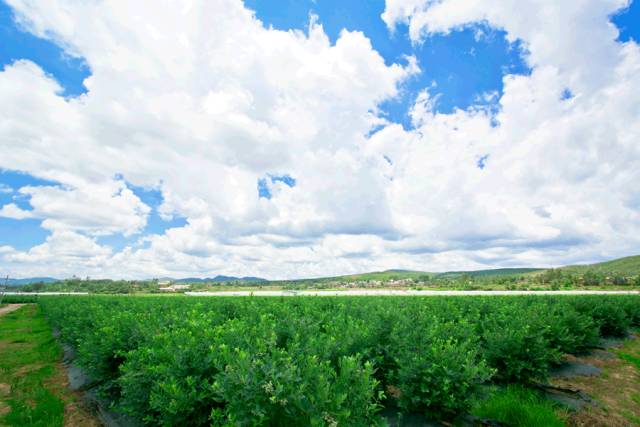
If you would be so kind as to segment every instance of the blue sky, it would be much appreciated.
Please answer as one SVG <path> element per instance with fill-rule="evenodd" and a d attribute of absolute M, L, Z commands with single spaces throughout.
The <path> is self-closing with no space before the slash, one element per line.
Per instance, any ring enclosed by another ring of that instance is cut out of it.
<path fill-rule="evenodd" d="M 400 124 L 406 135 L 422 136 L 424 124 L 413 124 L 409 113 L 419 94 L 426 90 L 434 103 L 433 112 L 449 115 L 457 110 L 485 107 L 490 116 L 499 113 L 498 102 L 506 90 L 503 83 L 504 76 L 532 77 L 537 64 L 531 64 L 527 40 L 507 41 L 508 25 L 501 29 L 486 20 L 471 19 L 462 25 L 454 25 L 442 33 L 428 33 L 420 42 L 410 41 L 408 25 L 398 21 L 393 32 L 381 18 L 387 4 L 382 0 L 245 0 L 244 5 L 253 11 L 267 29 L 308 31 L 310 20 L 317 19 L 332 43 L 336 42 L 343 30 L 362 32 L 370 41 L 373 50 L 382 56 L 387 67 L 397 64 L 406 65 L 408 56 L 416 57 L 421 73 L 398 80 L 399 95 L 378 105 L 382 116 L 391 123 Z M 18 60 L 30 60 L 63 88 L 59 95 L 68 101 L 88 93 L 82 82 L 94 72 L 84 58 L 72 56 L 49 39 L 39 38 L 17 24 L 14 11 L 4 1 L 0 0 L 0 65 L 4 71 Z M 21 212 L 22 219 L 0 215 L 0 244 L 22 252 L 45 242 L 53 231 L 42 227 L 43 215 L 34 215 L 29 196 L 19 190 L 26 187 L 66 187 L 61 183 L 43 179 L 37 168 L 32 168 L 28 173 L 7 163 L 0 163 L 0 207 L 10 205 Z M 116 168 L 103 178 L 123 182 L 150 211 L 143 226 L 132 234 L 117 232 L 89 234 L 81 229 L 73 231 L 117 252 L 127 247 L 149 247 L 142 238 L 162 235 L 170 228 L 187 228 L 193 224 L 188 217 L 203 208 L 192 200 L 202 195 L 172 193 L 190 208 L 177 208 L 174 217 L 168 220 L 160 217 L 159 208 L 165 201 L 161 186 L 151 188 L 131 182 L 137 171 Z M 256 170 L 246 166 L 256 181 L 251 191 L 257 205 L 272 211 L 247 214 L 248 230 L 255 230 L 255 224 L 272 214 L 279 198 L 273 188 L 276 184 L 281 192 L 294 191 L 313 180 L 305 179 L 305 168 L 295 171 L 278 167 Z M 369 208 L 361 210 L 344 202 L 344 213 L 338 201 L 336 218 L 345 219 L 346 225 L 311 225 L 302 232 L 296 218 L 284 228 L 292 233 L 282 239 L 311 239 L 305 233 L 319 233 L 315 237 L 337 234 L 343 229 L 386 230 L 385 214 L 374 215 Z M 607 17 L 620 31 L 617 43 L 639 42 L 640 38 L 640 3 L 636 0 L 628 7 Z M 494 163 L 499 164 L 499 153 L 492 152 L 490 144 L 481 149 L 483 141 L 474 141 L 470 153 L 453 153 L 470 173 L 488 173 Z M 397 150 L 387 143 L 380 156 L 390 183 L 396 179 L 392 174 L 404 165 L 396 160 Z M 237 233 L 236 239 L 246 238 L 251 231 L 239 231 L 225 213 L 217 212 L 217 219 L 228 228 L 223 233 Z M 370 182 L 358 181 L 356 191 L 363 191 L 356 200 L 377 200 L 384 192 L 369 191 Z M 584 98 L 584 93 L 565 86 L 556 96 L 570 104 Z M 342 190 L 339 184 L 329 194 L 328 203 L 355 192 L 353 188 Z M 196 253 L 208 244 L 185 239 L 184 245 Z M 135 40 L 113 33 L 92 41 L 109 40 Z M 556 239 L 582 241 L 565 229 Z M 165 182 L 165 176 L 147 176 L 144 182 Z M 231 156 L 230 166 L 242 168 L 242 161 Z M 141 123 L 158 112 L 140 112 Z M 68 171 L 63 168 L 52 175 L 48 169 L 46 176 L 63 176 Z M 414 178 L 414 182 L 432 190 L 422 178 Z M 607 251 L 593 251 L 588 256 L 597 258 Z M 236 177 L 227 182 L 232 187 L 243 180 Z M 123 101 L 130 115 L 135 114 L 135 108 Z M 431 247 L 431 243 L 411 243 L 417 247 Z M 547 212 L 544 206 L 533 206 L 534 211 Z M 380 126 L 366 136 L 371 136 L 385 126 Z M 45 7 L 42 16 L 52 16 Z M 490 127 L 499 126 L 491 117 Z M 177 183 L 166 180 L 168 188 Z M 136 133 L 139 129 L 130 129 L 124 132 Z M 129 24 L 122 17 L 122 28 Z M 368 175 L 353 174 L 366 180 Z M 400 235 L 383 231 L 381 235 Z M 500 230 L 488 234 L 502 235 Z M 241 200 L 230 196 L 231 202 Z M 325 219 L 331 215 L 317 214 Z M 278 162 L 267 159 L 265 164 Z M 248 90 L 256 89 L 248 83 Z M 322 191 L 315 190 L 322 199 Z M 250 269 L 244 274 L 255 274 Z M 439 155 L 437 150 L 430 155 Z"/>

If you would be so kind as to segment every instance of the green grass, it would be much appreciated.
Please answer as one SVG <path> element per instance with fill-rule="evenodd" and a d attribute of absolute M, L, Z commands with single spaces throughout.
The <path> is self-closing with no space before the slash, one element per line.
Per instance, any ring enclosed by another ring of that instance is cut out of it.
<path fill-rule="evenodd" d="M 536 427 L 540 426 L 553 427 L 561 427 L 566 425 L 557 414 L 557 408 L 555 404 L 543 398 L 536 392 L 520 386 L 511 385 L 506 388 L 497 390 L 486 399 L 478 402 L 472 413 L 478 417 L 490 419 L 504 423 L 511 426 L 528 427 Z"/>
<path fill-rule="evenodd" d="M 624 351 L 619 350 L 617 353 L 620 358 L 632 364 L 639 370 L 640 370 L 640 354 L 634 353 L 635 354 L 628 353 Z"/>
<path fill-rule="evenodd" d="M 0 425 L 13 426 L 63 426 L 65 402 L 60 397 L 59 389 L 56 384 L 57 366 L 61 351 L 51 334 L 49 326 L 37 306 L 31 305 L 0 317 L 0 381 L 5 391 L 5 396 L 2 396 L 4 416 L 0 416 Z M 7 385 L 11 387 L 7 394 Z"/>

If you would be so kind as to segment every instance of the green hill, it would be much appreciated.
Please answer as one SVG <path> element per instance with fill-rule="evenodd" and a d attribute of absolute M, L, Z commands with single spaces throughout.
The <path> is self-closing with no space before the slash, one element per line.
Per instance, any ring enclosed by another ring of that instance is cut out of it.
<path fill-rule="evenodd" d="M 640 255 L 636 255 L 599 263 L 584 265 L 576 265 L 564 267 L 562 269 L 578 273 L 582 273 L 588 271 L 594 271 L 604 273 L 617 273 L 625 275 L 636 275 L 640 274 Z"/>
<path fill-rule="evenodd" d="M 471 277 L 482 277 L 501 276 L 520 275 L 542 271 L 544 270 L 540 268 L 499 268 L 497 269 L 478 270 L 468 271 L 453 271 L 449 272 L 441 273 L 436 276 L 441 277 L 449 277 L 453 278 L 458 277 L 464 274 Z"/>
<path fill-rule="evenodd" d="M 464 274 L 471 277 L 483 277 L 502 276 L 519 275 L 542 271 L 544 270 L 540 268 L 498 268 L 494 269 L 463 271 L 453 271 L 441 273 L 436 273 L 419 271 L 401 270 L 391 270 L 335 277 L 334 279 L 345 281 L 355 281 L 378 280 L 383 281 L 407 279 L 444 278 L 456 278 Z"/>
<path fill-rule="evenodd" d="M 435 278 L 455 278 L 465 274 L 471 277 L 483 277 L 525 275 L 542 272 L 546 270 L 542 268 L 499 268 L 492 269 L 465 271 L 453 271 L 441 273 L 435 273 L 418 271 L 402 270 L 391 270 L 328 278 L 326 278 L 332 280 L 353 281 L 376 280 L 383 281 L 405 279 L 409 278 L 414 279 L 421 279 L 426 277 Z M 564 270 L 572 272 L 581 273 L 588 271 L 594 271 L 604 273 L 615 273 L 632 276 L 640 274 L 640 255 L 636 255 L 593 264 L 583 265 L 576 265 L 561 267 Z"/>
<path fill-rule="evenodd" d="M 452 271 L 440 273 L 396 269 L 377 272 L 372 272 L 333 277 L 294 280 L 289 282 L 303 283 L 308 282 L 328 282 L 337 281 L 346 282 L 369 281 L 378 281 L 387 282 L 391 280 L 413 279 L 418 280 L 441 279 L 455 279 L 463 275 L 479 278 L 488 278 L 502 276 L 518 276 L 543 273 L 546 269 L 540 268 L 497 268 L 492 269 L 465 271 Z M 595 271 L 603 273 L 615 273 L 632 276 L 640 274 L 640 255 L 637 255 L 589 265 L 577 265 L 561 267 L 562 270 L 578 273 L 583 273 L 587 271 Z"/>
<path fill-rule="evenodd" d="M 484 277 L 503 276 L 520 275 L 537 272 L 544 271 L 544 269 L 538 268 L 499 268 L 497 269 L 492 269 L 469 271 L 453 271 L 440 273 L 395 269 L 382 271 L 331 277 L 325 277 L 310 279 L 300 279 L 288 281 L 293 283 L 322 282 L 335 282 L 333 281 L 346 282 L 377 281 L 386 282 L 394 280 L 412 279 L 417 281 L 433 279 L 454 279 L 464 274 L 471 277 Z"/>

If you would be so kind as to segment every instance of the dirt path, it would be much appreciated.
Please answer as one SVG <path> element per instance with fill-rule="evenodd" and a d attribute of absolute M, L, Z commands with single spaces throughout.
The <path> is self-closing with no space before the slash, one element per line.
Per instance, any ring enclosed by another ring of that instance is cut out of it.
<path fill-rule="evenodd" d="M 617 427 L 640 426 L 640 338 L 636 335 L 634 339 L 630 339 L 623 342 L 621 347 L 614 347 L 606 351 L 595 352 L 590 355 L 577 357 L 567 356 L 568 360 L 587 364 L 596 367 L 603 372 L 599 375 L 578 375 L 571 378 L 558 378 L 552 379 L 552 384 L 560 387 L 583 391 L 595 400 L 596 405 L 571 414 L 567 420 L 567 424 L 572 427 Z"/>
<path fill-rule="evenodd" d="M 14 311 L 20 308 L 26 304 L 9 304 L 5 306 L 0 308 L 0 316 Z"/>

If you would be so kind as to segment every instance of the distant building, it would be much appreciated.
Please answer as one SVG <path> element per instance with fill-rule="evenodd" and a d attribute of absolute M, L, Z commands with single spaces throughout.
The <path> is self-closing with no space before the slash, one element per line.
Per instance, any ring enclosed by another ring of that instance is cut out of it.
<path fill-rule="evenodd" d="M 159 288 L 160 291 L 167 292 L 175 292 L 179 290 L 186 290 L 190 289 L 190 285 L 188 284 L 173 284 L 173 285 L 162 287 Z"/>

